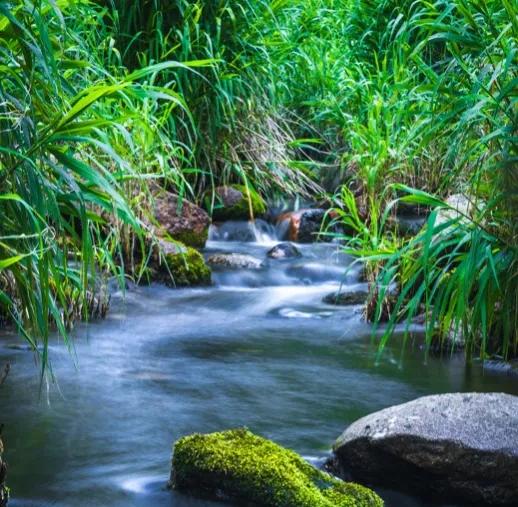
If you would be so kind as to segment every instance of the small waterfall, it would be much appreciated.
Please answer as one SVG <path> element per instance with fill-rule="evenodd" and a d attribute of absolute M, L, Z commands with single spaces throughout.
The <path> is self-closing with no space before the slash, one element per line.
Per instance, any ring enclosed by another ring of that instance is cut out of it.
<path fill-rule="evenodd" d="M 278 242 L 279 238 L 278 236 L 276 227 L 274 225 L 259 219 L 249 223 L 255 238 L 255 242 L 262 244 L 269 244 Z"/>
<path fill-rule="evenodd" d="M 218 224 L 212 224 L 209 231 L 209 241 L 229 241 L 252 242 L 266 245 L 275 243 L 279 241 L 278 233 L 275 226 L 261 219 L 253 221 L 228 221 Z"/>

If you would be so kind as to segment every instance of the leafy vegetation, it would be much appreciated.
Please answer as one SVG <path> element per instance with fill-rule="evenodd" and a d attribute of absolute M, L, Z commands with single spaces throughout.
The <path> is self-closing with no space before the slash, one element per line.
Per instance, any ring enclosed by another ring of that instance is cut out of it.
<path fill-rule="evenodd" d="M 391 306 L 388 326 L 380 345 L 381 352 L 397 321 L 404 319 L 409 323 L 419 312 L 427 315 L 427 343 L 430 347 L 436 339 L 443 340 L 450 334 L 465 339 L 467 356 L 495 353 L 507 357 L 518 353 L 516 198 L 517 194 L 517 80 L 517 7 L 509 2 L 459 1 L 414 2 L 407 11 L 395 5 L 387 11 L 390 2 L 380 2 L 372 19 L 385 18 L 387 28 L 375 47 L 376 55 L 384 55 L 383 69 L 390 69 L 392 76 L 407 76 L 390 87 L 389 106 L 378 109 L 386 116 L 382 124 L 389 132 L 366 138 L 386 143 L 386 156 L 366 140 L 350 152 L 350 159 L 359 164 L 361 184 L 365 187 L 368 231 L 358 217 L 354 224 L 358 232 L 351 247 L 372 266 L 374 275 L 379 275 L 374 285 L 371 317 L 378 321 L 387 318 L 387 304 Z M 416 237 L 402 241 L 392 235 L 389 214 L 406 203 L 431 210 L 426 226 Z M 351 216 L 358 216 L 358 203 L 346 188 L 341 202 Z M 460 206 L 444 199 L 451 193 L 461 193 L 467 204 Z M 399 289 L 399 296 L 390 303 L 389 289 L 394 283 Z M 379 123 L 367 119 L 368 128 Z M 379 154 L 375 161 L 367 158 L 374 153 Z M 371 45 L 370 36 L 363 41 Z"/>
<path fill-rule="evenodd" d="M 2 229 L 0 235 L 0 304 L 4 318 L 14 320 L 35 349 L 41 340 L 42 365 L 46 365 L 48 335 L 55 326 L 64 338 L 73 318 L 87 318 L 100 274 L 143 275 L 154 241 L 145 226 L 153 182 L 198 204 L 219 185 L 240 184 L 253 196 L 293 195 L 316 199 L 332 194 L 337 219 L 349 230 L 346 248 L 364 262 L 373 289 L 366 315 L 376 321 L 388 320 L 380 352 L 397 322 L 427 314 L 427 344 L 462 331 L 468 355 L 496 353 L 506 357 L 518 354 L 517 154 L 518 38 L 517 7 L 511 0 L 270 0 L 162 1 L 12 0 L 0 3 L 0 161 Z M 399 232 L 395 216 L 410 205 L 428 216 L 426 226 L 414 237 L 406 238 Z M 450 194 L 464 194 L 470 205 L 458 213 L 446 200 Z"/>
<path fill-rule="evenodd" d="M 2 182 L 0 211 L 2 216 L 0 277 L 1 287 L 0 297 L 4 313 L 17 323 L 27 339 L 36 350 L 38 337 L 43 342 L 42 365 L 47 363 L 47 343 L 51 326 L 56 326 L 66 339 L 66 316 L 74 313 L 70 307 L 82 308 L 83 315 L 88 312 L 89 291 L 94 291 L 96 274 L 106 271 L 118 273 L 122 254 L 119 247 L 126 226 L 139 236 L 142 232 L 137 215 L 139 207 L 138 196 L 150 178 L 160 178 L 180 188 L 184 177 L 173 163 L 183 157 L 182 148 L 168 135 L 167 124 L 179 109 L 187 109 L 181 98 L 174 90 L 153 85 L 153 76 L 163 68 L 179 67 L 175 62 L 167 62 L 130 72 L 123 67 L 105 29 L 102 12 L 87 2 L 37 2 L 14 2 L 0 4 L 1 73 L 0 94 L 0 175 Z"/>

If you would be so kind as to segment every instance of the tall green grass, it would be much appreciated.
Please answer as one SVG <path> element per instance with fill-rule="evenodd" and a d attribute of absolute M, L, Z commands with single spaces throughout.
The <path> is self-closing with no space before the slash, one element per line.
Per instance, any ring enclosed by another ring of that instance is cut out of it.
<path fill-rule="evenodd" d="M 67 327 L 75 317 L 87 317 L 98 275 L 104 272 L 120 273 L 120 236 L 128 227 L 138 238 L 141 234 L 139 193 L 146 192 L 148 179 L 159 178 L 180 187 L 185 180 L 178 167 L 187 149 L 168 137 L 168 126 L 178 110 L 187 115 L 187 108 L 180 94 L 169 87 L 154 86 L 155 76 L 162 70 L 181 66 L 173 61 L 128 72 L 122 65 L 121 59 L 104 28 L 102 10 L 87 2 L 13 2 L 0 4 L 0 208 L 1 220 L 0 245 L 0 305 L 5 316 L 13 320 L 34 349 L 40 351 L 42 367 L 47 364 L 49 333 L 56 327 L 67 342 Z"/>
<path fill-rule="evenodd" d="M 140 218 L 148 212 L 151 180 L 195 201 L 217 185 L 241 181 L 267 195 L 321 197 L 323 187 L 334 196 L 339 216 L 351 232 L 347 248 L 368 263 L 367 274 L 375 290 L 368 314 L 375 319 L 390 318 L 380 351 L 398 320 L 409 321 L 421 310 L 429 314 L 427 342 L 430 346 L 437 336 L 463 329 L 468 354 L 516 356 L 518 319 L 517 260 L 517 7 L 510 0 L 306 0 L 172 0 L 34 1 L 14 0 L 0 3 L 0 211 L 2 215 L 0 267 L 0 306 L 16 321 L 34 347 L 42 339 L 44 364 L 50 327 L 57 326 L 66 337 L 66 325 L 74 314 L 86 314 L 97 274 L 143 270 L 131 264 L 134 242 L 146 248 Z M 400 238 L 392 218 L 406 203 L 432 210 L 427 226 L 413 239 Z M 440 224 L 434 221 L 451 193 L 465 193 L 474 205 L 466 217 L 452 214 Z M 389 304 L 388 287 L 398 286 L 400 295 Z"/>
<path fill-rule="evenodd" d="M 199 70 L 196 74 L 174 70 L 174 80 L 194 119 L 194 132 L 177 122 L 172 134 L 192 150 L 193 171 L 189 180 L 199 194 L 218 183 L 244 182 L 268 193 L 306 193 L 317 190 L 318 186 L 311 172 L 303 170 L 310 162 L 297 141 L 298 133 L 297 124 L 275 88 L 274 70 L 279 63 L 276 59 L 278 45 L 283 43 L 280 33 L 290 2 L 263 0 L 170 1 L 150 0 L 135 2 L 116 0 L 108 4 L 112 6 L 110 20 L 119 46 L 127 48 L 122 55 L 124 63 L 131 67 L 172 59 L 180 61 L 210 61 L 211 65 Z"/>
<path fill-rule="evenodd" d="M 380 343 L 381 353 L 398 320 L 410 323 L 415 315 L 424 312 L 427 316 L 426 344 L 431 347 L 438 338 L 446 349 L 451 343 L 444 338 L 448 335 L 462 335 L 466 343 L 466 358 L 496 354 L 505 357 L 516 356 L 518 349 L 518 269 L 516 207 L 518 191 L 517 155 L 518 37 L 518 11 L 513 2 L 452 0 L 431 2 L 414 2 L 411 11 L 397 22 L 397 8 L 389 19 L 383 40 L 389 40 L 396 24 L 403 26 L 412 36 L 394 37 L 386 48 L 393 74 L 401 63 L 414 79 L 401 87 L 389 87 L 391 98 L 412 116 L 414 127 L 397 121 L 395 131 L 386 120 L 383 124 L 399 135 L 399 139 L 375 133 L 373 137 L 377 142 L 386 141 L 388 153 L 396 153 L 406 146 L 412 147 L 403 158 L 406 168 L 398 175 L 398 157 L 389 161 L 389 176 L 379 179 L 374 159 L 367 164 L 380 184 L 387 189 L 379 197 L 384 197 L 387 207 L 379 223 L 385 223 L 387 215 L 401 203 L 425 206 L 433 210 L 425 227 L 416 237 L 387 250 L 363 243 L 354 250 L 367 261 L 378 267 L 373 318 L 379 321 L 387 314 L 384 310 L 392 284 L 399 286 L 399 295 L 393 306 L 388 326 Z M 470 202 L 470 211 L 455 212 L 443 199 L 450 193 L 463 193 Z M 411 184 L 409 162 L 421 173 L 416 189 L 401 184 Z M 375 152 L 372 148 L 365 150 L 361 144 L 353 147 L 352 156 L 368 157 Z M 425 169 L 431 163 L 435 165 L 431 173 Z M 362 178 L 366 185 L 372 187 L 369 179 Z M 390 108 L 383 107 L 385 115 Z"/>

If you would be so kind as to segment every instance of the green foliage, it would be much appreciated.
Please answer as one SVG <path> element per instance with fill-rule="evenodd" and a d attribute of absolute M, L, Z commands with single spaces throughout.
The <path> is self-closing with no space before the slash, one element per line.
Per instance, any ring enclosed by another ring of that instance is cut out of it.
<path fill-rule="evenodd" d="M 427 343 L 430 347 L 436 336 L 463 334 L 467 358 L 497 354 L 506 357 L 518 354 L 518 306 L 517 199 L 518 191 L 517 156 L 518 30 L 518 11 L 513 3 L 494 1 L 440 0 L 435 2 L 413 2 L 411 11 L 401 17 L 391 14 L 384 33 L 374 45 L 388 55 L 387 68 L 404 70 L 413 79 L 388 88 L 397 110 L 410 113 L 404 122 L 398 121 L 389 129 L 398 136 L 385 135 L 382 130 L 389 124 L 386 117 L 381 130 L 373 129 L 372 139 L 386 144 L 388 157 L 372 148 L 377 146 L 362 135 L 349 156 L 360 168 L 359 175 L 369 200 L 366 204 L 371 223 L 368 233 L 361 227 L 350 245 L 357 255 L 376 267 L 379 276 L 372 289 L 375 319 L 382 320 L 390 287 L 398 286 L 399 294 L 380 345 L 382 351 L 396 323 L 402 319 L 409 323 L 418 312 L 427 314 Z M 402 202 L 433 209 L 426 226 L 415 238 L 390 246 L 390 236 L 383 228 L 389 216 Z M 456 192 L 464 193 L 471 204 L 469 213 L 456 213 L 441 197 Z M 342 201 L 350 211 L 357 205 L 348 197 Z M 411 165 L 418 168 L 417 178 L 408 178 Z M 381 154 L 381 158 L 368 161 L 373 153 Z M 382 171 L 378 170 L 377 160 L 383 160 Z M 394 37 L 396 24 L 402 27 Z M 400 183 L 415 185 L 418 191 Z M 381 107 L 385 116 L 391 109 Z M 411 149 L 398 155 L 405 146 Z M 365 159 L 367 171 L 361 169 Z"/>
<path fill-rule="evenodd" d="M 114 0 L 111 15 L 112 25 L 120 47 L 127 48 L 122 59 L 131 67 L 169 59 L 180 61 L 203 61 L 211 64 L 197 70 L 196 74 L 174 70 L 172 76 L 195 121 L 191 129 L 188 121 L 176 123 L 172 134 L 192 150 L 194 167 L 200 169 L 191 172 L 189 182 L 201 193 L 216 184 L 241 183 L 248 180 L 259 189 L 286 193 L 304 192 L 317 186 L 304 173 L 297 170 L 299 153 L 292 147 L 293 135 L 290 125 L 274 104 L 267 87 L 271 81 L 270 67 L 274 62 L 266 61 L 268 50 L 260 33 L 276 27 L 274 13 L 283 9 L 287 3 L 267 0 L 198 0 L 193 2 L 185 0 L 142 0 L 138 1 Z M 170 76 L 163 74 L 160 82 L 168 82 Z"/>
<path fill-rule="evenodd" d="M 42 367 L 47 364 L 48 336 L 55 326 L 66 340 L 66 327 L 75 308 L 82 308 L 82 316 L 87 318 L 96 276 L 105 272 L 119 273 L 117 258 L 120 254 L 121 238 L 128 229 L 138 236 L 143 234 L 136 214 L 140 204 L 131 200 L 136 191 L 146 187 L 148 178 L 162 177 L 180 186 L 183 178 L 171 163 L 182 159 L 184 150 L 166 136 L 164 127 L 179 109 L 186 111 L 181 97 L 171 89 L 153 86 L 153 76 L 165 68 L 179 67 L 175 62 L 166 62 L 130 73 L 121 66 L 104 27 L 100 10 L 87 2 L 31 2 L 14 1 L 0 4 L 0 211 L 1 216 L 0 249 L 0 300 L 2 308 L 18 325 L 23 334 L 36 351 L 38 340 L 42 341 Z"/>
<path fill-rule="evenodd" d="M 340 481 L 310 465 L 295 453 L 261 437 L 257 436 L 244 428 L 211 434 L 196 434 L 181 438 L 174 446 L 172 477 L 172 487 L 198 494 L 207 494 L 215 498 L 223 496 L 248 505 L 259 505 L 267 507 L 383 507 L 383 502 L 375 493 L 360 485 Z"/>

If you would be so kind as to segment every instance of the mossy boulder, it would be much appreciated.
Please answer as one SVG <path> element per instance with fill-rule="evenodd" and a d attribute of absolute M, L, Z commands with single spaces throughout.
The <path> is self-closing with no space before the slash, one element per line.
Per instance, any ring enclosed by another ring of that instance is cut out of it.
<path fill-rule="evenodd" d="M 169 237 L 193 248 L 203 248 L 208 238 L 208 234 L 210 223 L 210 218 L 205 210 L 194 204 L 170 192 L 160 189 L 154 192 L 153 213 L 149 220 L 148 227 L 159 237 Z"/>
<path fill-rule="evenodd" d="M 195 249 L 182 244 L 178 242 L 176 243 L 161 242 L 161 247 L 163 254 L 163 258 L 158 270 L 159 274 L 158 279 L 168 285 L 178 287 L 207 285 L 211 285 L 211 270 L 207 265 L 202 255 Z"/>
<path fill-rule="evenodd" d="M 384 503 L 374 492 L 357 484 L 343 482 L 312 466 L 294 452 L 280 446 L 245 429 L 236 429 L 210 434 L 196 434 L 181 438 L 175 445 L 172 465 L 171 486 L 176 489 L 198 495 L 215 499 L 233 501 L 242 505 L 262 507 L 381 507 Z"/>
<path fill-rule="evenodd" d="M 214 200 L 211 193 L 206 194 L 204 201 L 204 205 L 205 209 L 211 211 L 213 220 L 217 221 L 238 220 L 246 220 L 259 217 L 265 214 L 266 210 L 266 206 L 265 202 L 259 194 L 251 188 L 244 185 L 233 185 L 229 186 L 222 186 L 214 188 Z"/>

